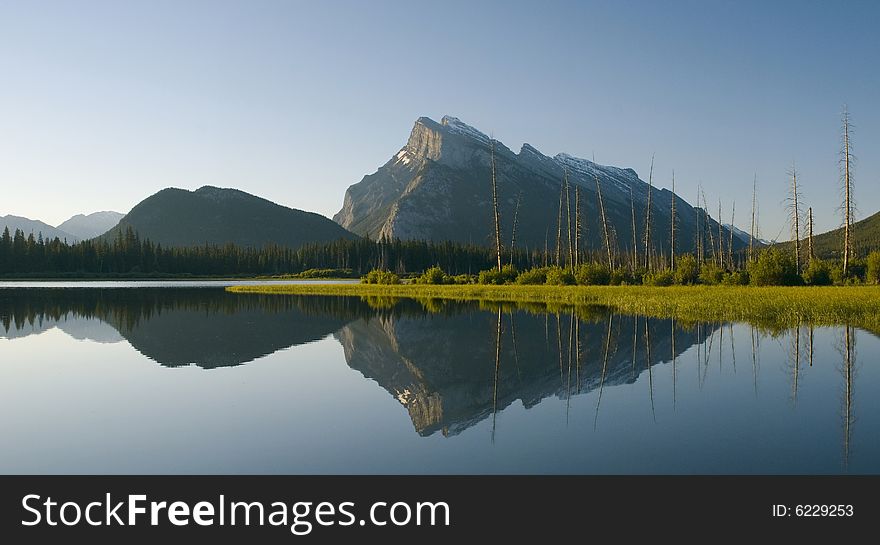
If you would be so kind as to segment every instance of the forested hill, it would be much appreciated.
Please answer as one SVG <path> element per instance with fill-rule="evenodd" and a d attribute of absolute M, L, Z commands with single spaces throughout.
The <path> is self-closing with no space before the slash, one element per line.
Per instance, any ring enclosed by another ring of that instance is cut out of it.
<path fill-rule="evenodd" d="M 865 255 L 871 251 L 880 249 L 880 211 L 867 218 L 853 224 L 851 234 L 853 238 L 853 248 L 857 256 Z M 841 257 L 844 237 L 843 229 L 841 228 L 814 236 L 815 250 L 819 258 Z"/>
<path fill-rule="evenodd" d="M 853 224 L 851 233 L 853 240 L 852 248 L 856 257 L 862 257 L 875 250 L 880 250 L 880 211 L 867 218 Z M 815 253 L 817 257 L 824 259 L 841 259 L 844 240 L 844 231 L 842 227 L 834 230 L 823 233 L 814 236 Z M 789 241 L 778 244 L 782 248 L 791 248 L 792 243 Z M 803 251 L 807 251 L 807 241 L 803 239 L 802 244 Z"/>
<path fill-rule="evenodd" d="M 140 202 L 112 229 L 101 237 L 105 240 L 113 240 L 130 228 L 142 238 L 167 247 L 183 247 L 232 244 L 243 247 L 257 248 L 273 245 L 295 248 L 311 243 L 329 242 L 340 239 L 354 239 L 358 237 L 325 217 L 318 214 L 285 207 L 239 190 L 206 186 L 194 191 L 172 188 L 165 189 Z"/>

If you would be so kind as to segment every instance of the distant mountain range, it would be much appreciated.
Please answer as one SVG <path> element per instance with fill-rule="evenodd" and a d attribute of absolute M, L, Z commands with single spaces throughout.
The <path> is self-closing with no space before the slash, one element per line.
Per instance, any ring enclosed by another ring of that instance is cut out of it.
<path fill-rule="evenodd" d="M 322 215 L 285 207 L 239 190 L 206 186 L 194 191 L 172 188 L 162 190 L 137 204 L 115 227 L 101 236 L 111 241 L 131 227 L 141 237 L 166 246 L 188 246 L 232 244 L 249 247 L 260 247 L 270 244 L 291 247 L 299 247 L 308 243 L 328 242 L 340 239 L 354 239 L 358 237 Z"/>
<path fill-rule="evenodd" d="M 491 150 L 494 142 L 483 133 L 454 117 L 446 116 L 438 123 L 424 116 L 416 121 L 407 143 L 374 173 L 348 188 L 342 209 L 333 217 L 339 224 L 355 233 L 375 239 L 382 237 L 409 239 L 448 240 L 491 245 L 493 238 L 491 179 Z M 637 247 L 642 247 L 650 187 L 632 169 L 601 165 L 566 154 L 546 156 L 527 143 L 516 154 L 498 141 L 494 141 L 503 242 L 511 244 L 513 217 L 517 215 L 516 245 L 534 248 L 555 247 L 563 179 L 567 175 L 570 181 L 569 208 L 574 215 L 576 187 L 580 191 L 584 249 L 601 249 L 604 241 L 597 187 L 600 186 L 613 245 L 621 251 L 631 252 L 633 244 L 633 207 L 636 215 L 635 239 Z M 669 252 L 672 192 L 655 186 L 651 192 L 652 244 L 657 251 Z M 676 196 L 676 251 L 690 251 L 695 247 L 698 212 L 680 196 Z M 710 218 L 707 224 L 717 237 L 719 224 Z M 734 248 L 742 248 L 748 242 L 734 236 Z M 567 224 L 568 212 L 563 211 L 563 225 Z M 723 229 L 725 239 L 729 241 L 730 231 Z M 661 178 L 666 181 L 670 173 L 664 173 Z"/>
<path fill-rule="evenodd" d="M 78 214 L 69 219 L 58 226 L 59 229 L 72 235 L 81 240 L 91 239 L 103 234 L 119 223 L 120 219 L 124 218 L 124 214 L 111 211 L 94 212 L 88 215 Z"/>
<path fill-rule="evenodd" d="M 17 230 L 23 231 L 26 237 L 32 234 L 36 237 L 42 234 L 42 237 L 47 240 L 51 240 L 57 237 L 61 240 L 65 240 L 70 243 L 78 242 L 79 238 L 69 233 L 40 221 L 18 216 L 10 215 L 5 216 L 0 216 L 0 235 L 4 228 L 8 228 L 11 235 Z"/>
<path fill-rule="evenodd" d="M 634 242 L 641 253 L 644 249 L 645 219 L 650 197 L 653 250 L 663 254 L 669 252 L 673 194 L 668 190 L 649 186 L 633 169 L 602 165 L 563 153 L 548 157 L 526 142 L 517 153 L 454 117 L 444 116 L 439 123 L 427 117 L 417 118 L 406 144 L 375 172 L 347 189 L 341 210 L 331 220 L 319 214 L 289 208 L 238 190 L 206 186 L 194 191 L 169 187 L 143 200 L 126 215 L 111 211 L 76 215 L 56 227 L 40 221 L 12 215 L 0 216 L 0 233 L 4 227 L 47 239 L 59 238 L 70 243 L 100 237 L 110 241 L 131 227 L 139 236 L 170 247 L 232 244 L 256 248 L 269 244 L 291 247 L 359 237 L 462 242 L 489 246 L 494 245 L 491 184 L 491 154 L 494 149 L 502 241 L 508 247 L 512 241 L 514 216 L 517 222 L 516 241 L 518 247 L 555 250 L 560 214 L 562 242 L 566 245 L 568 217 L 564 197 L 573 216 L 579 203 L 582 220 L 582 250 L 602 250 L 604 242 L 598 187 L 601 191 L 612 245 L 621 253 L 631 254 Z M 676 252 L 693 252 L 699 228 L 707 245 L 720 233 L 717 221 L 676 194 Z M 854 246 L 859 253 L 880 247 L 880 212 L 853 225 Z M 843 237 L 839 229 L 814 236 L 819 257 L 839 257 Z M 726 241 L 732 239 L 735 250 L 748 247 L 750 235 L 737 227 L 727 224 L 719 227 Z M 566 197 L 563 181 L 567 177 L 571 185 Z M 756 244 L 767 245 L 771 243 L 757 238 Z M 667 177 L 655 174 L 655 180 Z"/>
<path fill-rule="evenodd" d="M 93 238 L 104 233 L 117 224 L 124 215 L 118 212 L 104 211 L 87 215 L 79 214 L 54 227 L 42 221 L 12 215 L 0 216 L 0 233 L 7 227 L 12 235 L 17 229 L 23 231 L 27 237 L 31 234 L 38 238 L 41 234 L 45 240 L 52 240 L 56 237 L 60 240 L 72 243 Z"/>
<path fill-rule="evenodd" d="M 738 228 L 734 225 L 728 224 L 723 224 L 725 229 L 732 231 L 734 236 L 745 244 L 748 245 L 750 239 L 752 238 L 750 234 Z M 765 246 L 771 244 L 771 242 L 766 240 L 755 237 L 754 240 L 755 244 L 759 246 Z"/>

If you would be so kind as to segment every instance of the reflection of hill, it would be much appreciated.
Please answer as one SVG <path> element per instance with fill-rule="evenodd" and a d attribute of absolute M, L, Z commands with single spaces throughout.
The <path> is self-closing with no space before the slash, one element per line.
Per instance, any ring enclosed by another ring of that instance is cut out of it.
<path fill-rule="evenodd" d="M 223 290 L 160 288 L 156 289 L 74 290 L 9 290 L 0 301 L 0 320 L 6 337 L 11 338 L 38 333 L 57 326 L 75 338 L 109 342 L 125 339 L 139 352 L 163 365 L 176 366 L 192 364 L 207 368 L 242 364 L 284 348 L 318 340 L 341 328 L 347 322 L 369 314 L 369 308 L 357 299 L 302 297 L 258 297 L 230 294 Z"/>
<path fill-rule="evenodd" d="M 489 312 L 475 312 L 467 314 L 414 317 L 389 316 L 350 323 L 336 335 L 343 346 L 348 365 L 377 382 L 408 409 L 417 433 L 429 435 L 440 429 L 445 435 L 458 433 L 517 400 L 529 408 L 552 394 L 562 397 L 597 389 L 602 380 L 608 319 L 580 323 L 573 328 L 570 316 L 544 316 L 517 312 L 504 314 L 501 356 L 496 391 L 495 370 L 495 350 L 496 314 Z M 632 382 L 646 367 L 645 320 L 631 317 L 613 316 L 604 386 Z M 651 365 L 672 359 L 672 324 L 665 320 L 650 320 L 649 327 Z M 679 328 L 676 332 L 676 353 L 680 354 L 696 342 L 696 334 Z M 580 337 L 580 366 L 574 340 Z M 636 341 L 634 359 L 633 333 Z"/>
<path fill-rule="evenodd" d="M 239 365 L 288 347 L 320 340 L 344 325 L 344 320 L 330 316 L 311 316 L 296 308 L 292 308 L 270 313 L 257 309 L 245 309 L 232 313 L 207 313 L 198 310 L 180 309 L 166 310 L 147 319 L 125 332 L 126 338 L 136 350 L 165 366 L 180 366 L 194 363 L 202 368 L 212 368 Z"/>

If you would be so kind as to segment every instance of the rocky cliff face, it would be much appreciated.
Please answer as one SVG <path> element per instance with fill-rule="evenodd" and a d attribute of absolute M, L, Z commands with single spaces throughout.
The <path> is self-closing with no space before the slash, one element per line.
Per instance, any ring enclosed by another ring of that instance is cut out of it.
<path fill-rule="evenodd" d="M 332 218 L 348 230 L 375 239 L 382 237 L 406 239 L 450 240 L 480 244 L 491 244 L 493 231 L 491 207 L 491 157 L 493 141 L 483 133 L 453 117 L 446 116 L 438 123 L 424 116 L 417 120 L 405 145 L 373 174 L 366 176 L 347 190 L 342 209 Z M 601 249 L 603 243 L 597 189 L 598 180 L 616 248 L 621 251 L 632 251 L 632 207 L 636 209 L 636 238 L 638 246 L 643 244 L 644 219 L 648 200 L 648 184 L 639 178 L 635 170 L 602 165 L 562 153 L 550 158 L 527 143 L 516 154 L 499 141 L 494 141 L 503 240 L 510 241 L 516 204 L 519 199 L 517 245 L 544 248 L 545 242 L 552 248 L 555 243 L 563 178 L 567 175 L 571 184 L 570 209 L 575 212 L 576 191 L 580 193 L 584 250 Z M 673 194 L 655 187 L 652 195 L 653 237 L 657 251 L 668 248 Z M 676 197 L 676 245 L 682 252 L 692 249 L 695 241 L 697 211 L 681 198 Z M 718 224 L 710 219 L 709 225 L 717 235 Z M 742 241 L 735 237 L 733 246 L 742 247 Z"/>

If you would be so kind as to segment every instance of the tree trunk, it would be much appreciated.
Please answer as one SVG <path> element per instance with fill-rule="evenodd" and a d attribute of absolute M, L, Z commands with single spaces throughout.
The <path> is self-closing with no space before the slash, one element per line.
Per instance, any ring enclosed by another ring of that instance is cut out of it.
<path fill-rule="evenodd" d="M 675 268 L 675 234 L 676 212 L 676 202 L 674 169 L 672 175 L 672 187 L 671 210 L 671 217 L 670 260 L 670 268 L 674 270 Z"/>
<path fill-rule="evenodd" d="M 613 269 L 613 260 L 608 228 L 603 199 L 602 196 L 601 189 L 598 176 L 594 176 L 596 182 L 600 211 L 607 254 L 609 270 Z"/>
<path fill-rule="evenodd" d="M 498 198 L 495 155 L 495 143 L 492 139 L 491 154 L 491 176 L 494 220 L 495 242 L 496 249 L 497 267 L 499 273 L 502 269 L 502 248 L 500 228 L 500 218 L 498 206 Z"/>
<path fill-rule="evenodd" d="M 650 271 L 650 253 L 651 231 L 651 215 L 652 193 L 652 181 L 654 157 L 653 154 L 649 174 L 649 179 L 646 214 L 645 246 L 645 267 L 647 271 Z"/>

